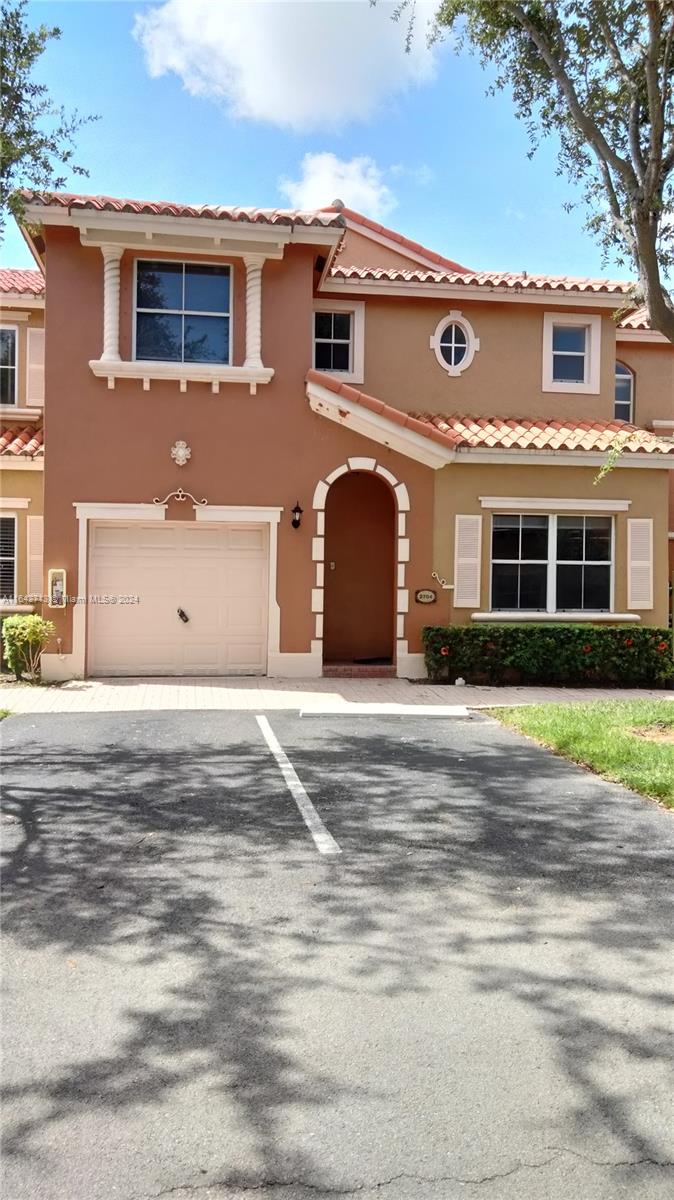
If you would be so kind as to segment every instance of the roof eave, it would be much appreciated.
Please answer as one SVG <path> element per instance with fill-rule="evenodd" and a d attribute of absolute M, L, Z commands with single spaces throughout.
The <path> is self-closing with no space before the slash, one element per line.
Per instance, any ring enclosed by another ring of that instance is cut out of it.
<path fill-rule="evenodd" d="M 570 307 L 616 309 L 624 307 L 625 297 L 622 293 L 567 291 L 553 288 L 546 289 L 540 288 L 532 289 L 496 287 L 487 285 L 404 282 L 394 282 L 387 280 L 336 279 L 332 277 L 323 282 L 321 291 L 328 295 L 347 295 L 353 293 L 361 295 L 387 295 L 400 297 L 457 300 L 466 299 L 486 302 L 540 304 L 555 307 Z"/>

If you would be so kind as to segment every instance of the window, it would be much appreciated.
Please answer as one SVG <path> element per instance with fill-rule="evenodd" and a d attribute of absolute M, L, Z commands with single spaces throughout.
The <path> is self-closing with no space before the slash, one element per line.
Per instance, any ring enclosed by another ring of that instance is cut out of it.
<path fill-rule="evenodd" d="M 543 391 L 587 393 L 598 394 L 600 389 L 601 317 L 595 316 L 585 317 L 579 314 L 545 313 L 544 317 L 543 334 Z"/>
<path fill-rule="evenodd" d="M 330 300 L 322 301 L 316 300 L 313 307 L 312 322 L 313 368 L 317 370 L 337 374 L 346 381 L 361 384 L 364 380 L 364 334 L 365 304 L 361 301 L 352 301 L 345 303 Z"/>
<path fill-rule="evenodd" d="M 492 576 L 491 611 L 572 612 L 589 611 L 602 612 L 611 611 L 613 528 L 612 517 L 588 516 L 498 514 L 492 518 Z"/>
<path fill-rule="evenodd" d="M 230 266 L 189 263 L 137 261 L 136 271 L 136 314 L 135 359 L 168 362 L 230 364 Z"/>
<path fill-rule="evenodd" d="M 614 413 L 615 419 L 629 422 L 633 422 L 634 378 L 632 371 L 622 363 L 616 361 L 615 374 L 615 398 Z"/>
<path fill-rule="evenodd" d="M 348 312 L 331 312 L 323 311 L 314 313 L 314 367 L 318 370 L 348 372 L 352 371 L 352 314 Z"/>
<path fill-rule="evenodd" d="M 0 600 L 14 600 L 16 596 L 16 516 L 0 516 Z"/>
<path fill-rule="evenodd" d="M 548 543 L 548 517 L 535 515 L 495 515 L 493 519 L 492 536 L 492 610 L 546 610 Z"/>
<path fill-rule="evenodd" d="M 467 319 L 459 311 L 452 311 L 439 322 L 430 340 L 430 348 L 434 351 L 439 364 L 450 376 L 458 376 L 470 366 L 476 353 L 480 347 L 480 343 Z"/>
<path fill-rule="evenodd" d="M 4 326 L 0 330 L 0 405 L 14 406 L 17 402 L 17 328 Z"/>
<path fill-rule="evenodd" d="M 611 546 L 612 522 L 610 517 L 574 517 L 558 516 L 556 544 L 556 611 L 609 611 L 611 591 Z"/>

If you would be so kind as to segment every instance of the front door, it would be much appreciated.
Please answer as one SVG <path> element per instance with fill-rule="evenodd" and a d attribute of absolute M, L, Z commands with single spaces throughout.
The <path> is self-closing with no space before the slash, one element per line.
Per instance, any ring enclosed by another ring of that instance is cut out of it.
<path fill-rule="evenodd" d="M 331 486 L 327 496 L 325 514 L 324 626 L 323 649 L 324 663 L 393 663 L 395 607 L 395 503 L 391 490 L 384 480 L 368 472 L 350 472 L 338 478 Z"/>

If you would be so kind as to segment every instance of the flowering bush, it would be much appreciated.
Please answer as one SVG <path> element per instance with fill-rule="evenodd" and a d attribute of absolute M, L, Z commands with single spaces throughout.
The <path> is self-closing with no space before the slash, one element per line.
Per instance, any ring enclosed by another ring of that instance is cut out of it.
<path fill-rule="evenodd" d="M 487 624 L 426 628 L 423 633 L 426 665 L 429 677 L 433 680 L 451 682 L 462 676 L 467 682 L 491 684 L 516 683 L 530 684 L 650 686 L 674 682 L 674 664 L 671 635 L 668 630 L 655 627 L 533 623 L 521 624 Z"/>

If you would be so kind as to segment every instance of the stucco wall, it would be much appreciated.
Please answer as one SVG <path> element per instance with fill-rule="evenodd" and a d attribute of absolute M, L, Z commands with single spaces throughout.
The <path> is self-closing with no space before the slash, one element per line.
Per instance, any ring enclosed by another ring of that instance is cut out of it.
<path fill-rule="evenodd" d="M 598 468 L 479 465 L 452 464 L 438 472 L 436 479 L 436 512 L 434 554 L 435 570 L 452 583 L 454 571 L 454 518 L 456 513 L 479 514 L 483 517 L 482 533 L 481 610 L 489 611 L 491 528 L 491 514 L 480 506 L 479 496 L 516 496 L 606 499 L 628 499 L 632 501 L 629 511 L 615 515 L 615 611 L 627 613 L 627 519 L 631 517 L 652 517 L 654 521 L 654 595 L 656 602 L 652 610 L 639 610 L 641 623 L 666 625 L 668 614 L 667 586 L 668 578 L 667 506 L 668 470 L 614 468 L 596 487 L 592 485 Z M 470 622 L 470 609 L 455 609 L 452 616 L 453 621 L 461 624 Z M 443 593 L 443 620 L 450 617 L 450 592 Z M 432 619 L 434 623 L 437 609 L 436 605 Z"/>
<path fill-rule="evenodd" d="M 642 426 L 649 426 L 653 420 L 674 419 L 674 345 L 664 345 L 656 343 L 617 342 L 616 358 L 632 369 L 635 375 L 635 422 Z"/>
<path fill-rule="evenodd" d="M 3 515 L 9 515 L 16 510 L 17 520 L 17 595 L 22 596 L 27 594 L 27 516 L 39 516 L 43 514 L 43 471 L 7 469 L 3 467 L 0 471 L 0 495 L 5 499 L 28 499 L 30 502 L 27 508 L 5 509 Z"/>

